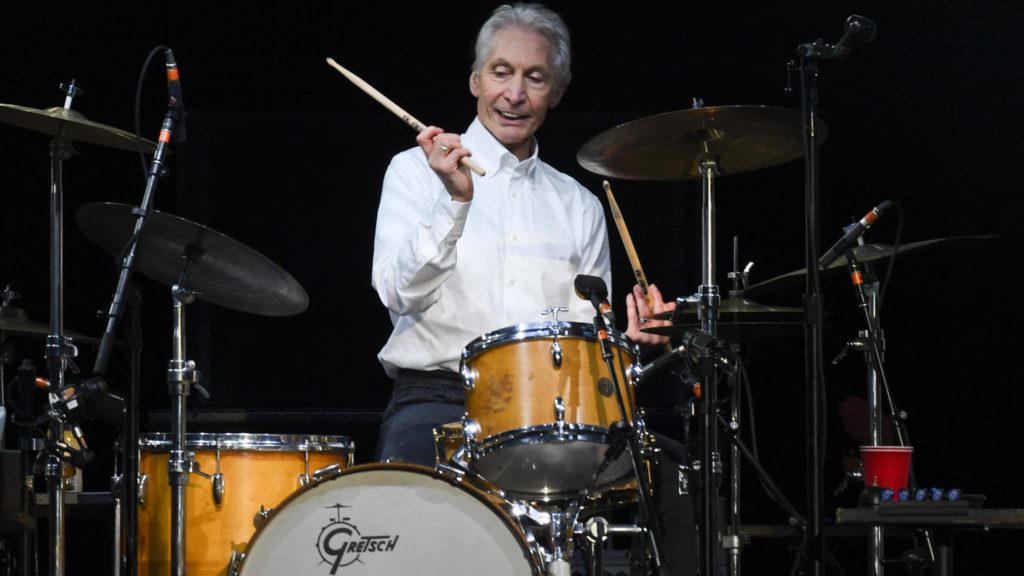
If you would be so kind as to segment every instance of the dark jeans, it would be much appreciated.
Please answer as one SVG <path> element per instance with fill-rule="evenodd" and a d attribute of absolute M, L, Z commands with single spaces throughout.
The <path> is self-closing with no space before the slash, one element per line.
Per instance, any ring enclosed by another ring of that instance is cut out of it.
<path fill-rule="evenodd" d="M 396 379 L 392 396 L 383 416 L 377 450 L 377 460 L 382 461 L 395 460 L 428 466 L 435 465 L 435 452 L 433 436 L 433 429 L 452 422 L 460 422 L 465 412 L 464 390 L 461 376 L 450 372 L 427 372 L 403 370 Z"/>
<path fill-rule="evenodd" d="M 403 370 L 396 379 L 392 396 L 383 416 L 377 453 L 378 461 L 395 460 L 431 466 L 435 463 L 433 429 L 448 423 L 460 421 L 465 412 L 464 391 L 461 376 L 450 372 L 428 372 Z M 665 566 L 662 575 L 689 576 L 696 574 L 698 562 L 698 543 L 685 446 L 669 437 L 655 433 L 656 444 L 661 450 L 660 460 L 653 472 L 654 495 L 652 503 L 662 536 L 662 555 Z"/>

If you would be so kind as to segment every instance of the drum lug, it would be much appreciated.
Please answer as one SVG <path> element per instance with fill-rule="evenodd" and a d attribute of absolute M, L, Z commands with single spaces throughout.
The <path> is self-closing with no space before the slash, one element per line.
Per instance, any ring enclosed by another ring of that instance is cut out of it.
<path fill-rule="evenodd" d="M 554 400 L 554 412 L 556 423 L 560 428 L 564 426 L 565 420 L 565 406 L 563 398 L 561 396 L 557 396 Z"/>
<path fill-rule="evenodd" d="M 138 506 L 145 509 L 148 493 L 148 474 L 144 473 L 140 473 L 137 478 L 136 489 L 136 494 Z"/>
<path fill-rule="evenodd" d="M 475 382 L 478 375 L 476 370 L 467 364 L 468 358 L 468 350 L 464 349 L 462 354 L 462 358 L 460 361 L 460 373 L 464 381 L 464 386 L 468 391 L 472 391 L 475 386 Z"/>
<path fill-rule="evenodd" d="M 481 430 L 479 423 L 475 419 L 471 418 L 467 415 L 464 415 L 462 419 L 464 442 L 466 448 L 472 452 L 475 448 L 477 437 Z"/>
<path fill-rule="evenodd" d="M 225 489 L 225 482 L 224 475 L 220 472 L 216 472 L 212 477 L 212 491 L 214 503 L 218 506 L 222 505 Z"/>
<path fill-rule="evenodd" d="M 555 369 L 561 369 L 563 358 L 563 349 L 558 339 L 557 334 L 554 334 L 553 340 L 550 351 L 551 358 Z"/>
<path fill-rule="evenodd" d="M 643 375 L 643 368 L 641 364 L 634 362 L 628 367 L 628 375 L 630 382 L 634 388 L 638 388 L 641 383 Z"/>

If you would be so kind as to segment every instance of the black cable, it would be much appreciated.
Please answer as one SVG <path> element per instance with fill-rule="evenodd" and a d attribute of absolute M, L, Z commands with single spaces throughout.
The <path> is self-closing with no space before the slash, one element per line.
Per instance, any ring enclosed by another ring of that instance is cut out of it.
<path fill-rule="evenodd" d="M 893 201 L 892 204 L 898 209 L 897 227 L 892 254 L 887 265 L 885 276 L 880 289 L 878 301 L 878 307 L 880 311 L 888 287 L 890 283 L 900 245 L 901 245 L 904 223 L 904 214 L 902 206 L 900 203 Z"/>

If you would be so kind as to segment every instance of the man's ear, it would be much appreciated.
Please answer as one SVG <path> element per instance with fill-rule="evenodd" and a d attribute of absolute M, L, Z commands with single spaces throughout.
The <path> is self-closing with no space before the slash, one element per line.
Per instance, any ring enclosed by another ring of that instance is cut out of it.
<path fill-rule="evenodd" d="M 479 75 L 477 71 L 473 70 L 470 75 L 469 82 L 471 94 L 475 97 L 479 97 L 479 93 L 480 89 L 479 84 Z"/>

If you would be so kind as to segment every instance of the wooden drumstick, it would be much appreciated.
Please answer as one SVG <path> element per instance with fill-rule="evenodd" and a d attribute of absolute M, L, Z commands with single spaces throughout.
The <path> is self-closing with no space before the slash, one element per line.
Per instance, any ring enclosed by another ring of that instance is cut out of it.
<path fill-rule="evenodd" d="M 325 61 L 345 76 L 354 84 L 381 104 L 418 132 L 425 130 L 426 126 L 377 90 L 360 78 L 340 65 L 329 56 Z M 467 157 L 462 157 L 459 163 L 481 176 L 487 175 L 485 170 Z"/>
<path fill-rule="evenodd" d="M 603 181 L 602 183 L 607 195 L 611 212 L 623 242 L 637 282 L 640 287 L 648 309 L 652 309 L 653 307 L 648 288 L 649 284 L 644 273 L 627 227 L 618 205 L 612 192 L 610 185 L 608 181 Z M 672 351 L 672 346 L 666 342 L 665 347 L 667 351 Z"/>

